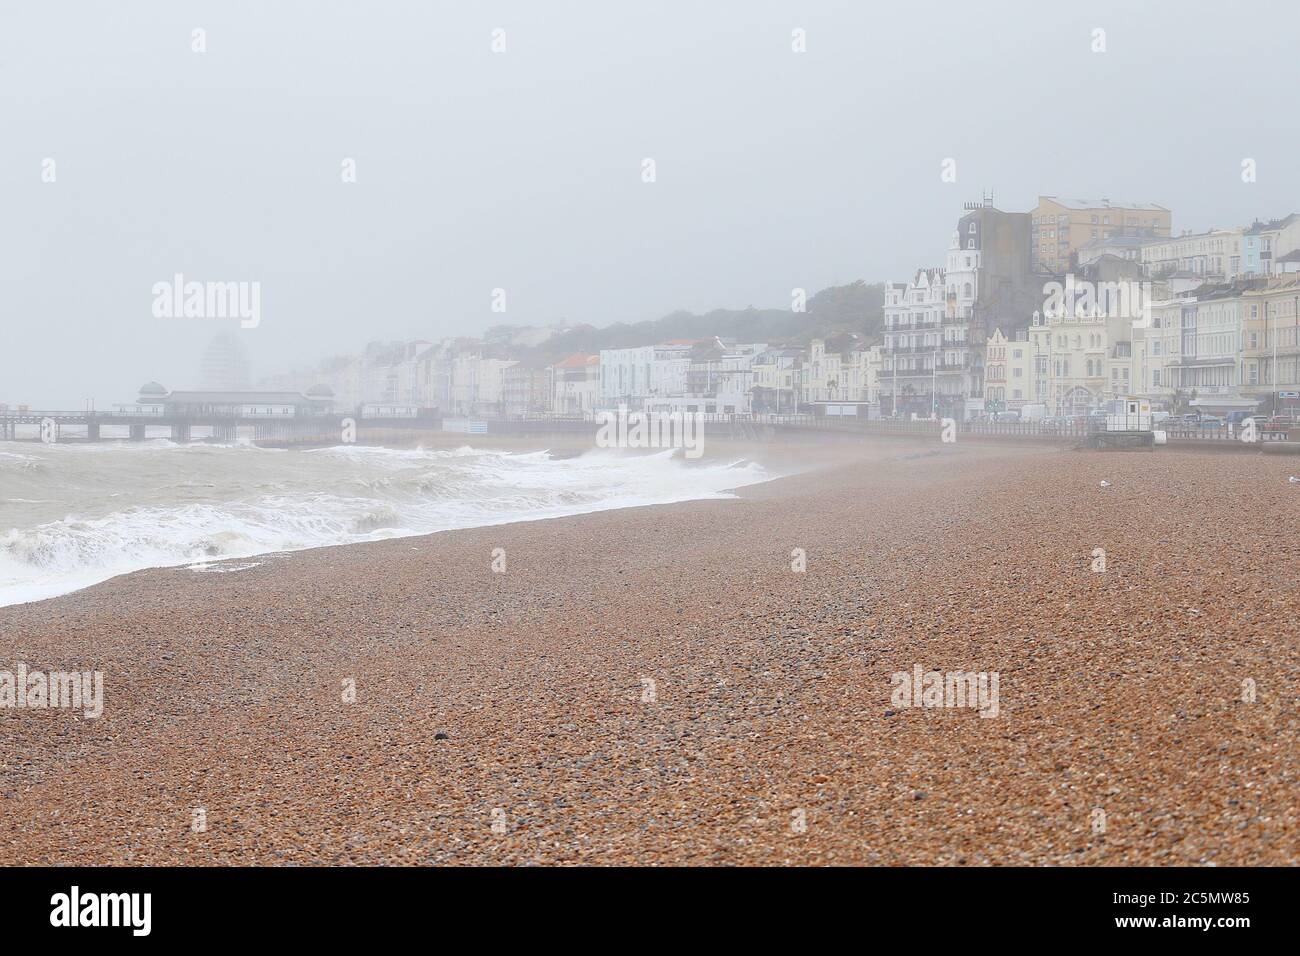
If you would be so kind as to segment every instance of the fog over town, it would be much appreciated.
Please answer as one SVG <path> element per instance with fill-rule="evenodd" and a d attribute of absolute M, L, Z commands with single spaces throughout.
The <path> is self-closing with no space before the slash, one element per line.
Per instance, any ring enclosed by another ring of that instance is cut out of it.
<path fill-rule="evenodd" d="M 343 3 L 249 3 L 84 5 L 71 17 L 54 4 L 8 4 L 0 14 L 0 119 L 8 146 L 0 154 L 0 320 L 0 401 L 50 409 L 130 401 L 139 383 L 193 384 L 212 321 L 156 318 L 151 288 L 179 273 L 198 280 L 261 282 L 262 322 L 241 332 L 258 378 L 364 347 L 367 341 L 478 335 L 491 326 L 637 322 L 684 310 L 789 308 L 791 291 L 903 278 L 935 258 L 961 204 L 990 192 L 1000 209 L 1030 210 L 1040 194 L 1147 200 L 1174 210 L 1174 230 L 1236 226 L 1293 211 L 1300 137 L 1284 106 L 1297 78 L 1285 3 L 1264 3 L 1248 18 L 1215 3 L 974 4 L 670 3 L 612 9 L 599 3 L 381 4 L 364 12 Z M 1243 156 L 1256 159 L 1260 175 L 1248 186 L 1239 176 Z M 792 29 L 805 30 L 806 54 L 791 55 Z M 507 312 L 492 312 L 492 290 L 508 290 Z M 1091 31 L 1105 25 L 1106 52 L 1092 51 Z M 193 28 L 206 30 L 205 52 L 190 49 Z M 955 159 L 956 181 L 940 181 L 940 165 Z M 656 182 L 642 182 L 643 159 L 655 160 Z M 341 165 L 351 159 L 356 182 L 342 182 Z M 503 29 L 504 52 L 493 52 L 493 29 Z"/>

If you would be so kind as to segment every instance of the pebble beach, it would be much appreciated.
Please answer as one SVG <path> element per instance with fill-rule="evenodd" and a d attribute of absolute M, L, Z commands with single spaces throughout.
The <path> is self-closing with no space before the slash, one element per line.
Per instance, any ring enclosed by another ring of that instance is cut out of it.
<path fill-rule="evenodd" d="M 635 508 L 253 558 L 227 573 L 148 569 L 52 600 L 0 609 L 0 666 L 104 671 L 104 714 L 96 720 L 61 711 L 0 710 L 0 852 L 10 864 L 599 865 L 1295 865 L 1300 862 L 1300 552 L 1294 460 L 1253 454 L 1125 453 L 884 438 L 834 444 L 722 450 L 757 456 L 777 478 L 723 499 Z M 999 708 L 899 706 L 890 677 L 916 669 L 998 674 Z"/>

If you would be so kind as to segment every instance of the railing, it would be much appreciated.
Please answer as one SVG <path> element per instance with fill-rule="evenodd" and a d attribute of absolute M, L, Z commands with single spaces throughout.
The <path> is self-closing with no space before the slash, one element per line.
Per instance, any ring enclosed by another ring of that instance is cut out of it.
<path fill-rule="evenodd" d="M 29 421 L 35 419 L 49 418 L 57 421 L 69 419 L 86 419 L 95 417 L 95 412 L 77 411 L 43 410 L 26 410 L 10 409 L 0 413 L 0 420 L 18 420 Z"/>
<path fill-rule="evenodd" d="M 1243 429 L 1241 425 L 1218 424 L 1207 426 L 1181 422 L 1172 425 L 1166 422 L 1156 424 L 1155 428 L 1164 431 L 1170 440 L 1243 441 Z M 1255 437 L 1258 442 L 1288 441 L 1288 432 L 1284 430 L 1267 429 L 1257 424 L 1255 431 Z"/>

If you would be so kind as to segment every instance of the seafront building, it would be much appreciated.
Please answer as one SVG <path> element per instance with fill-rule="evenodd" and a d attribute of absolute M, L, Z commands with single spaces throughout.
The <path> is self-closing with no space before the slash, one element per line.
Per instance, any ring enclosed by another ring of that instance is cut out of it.
<path fill-rule="evenodd" d="M 1089 242 L 1117 237 L 1167 237 L 1171 234 L 1172 214 L 1169 209 L 1154 203 L 1114 202 L 1108 199 L 1078 199 L 1049 196 L 1041 196 L 1031 213 L 1035 271 L 1050 274 L 1063 274 L 1076 266 L 1075 255 Z"/>
<path fill-rule="evenodd" d="M 1300 251 L 1300 214 L 1294 213 L 1282 218 L 1265 222 L 1257 221 L 1243 231 L 1242 270 L 1246 275 L 1271 275 L 1285 270 L 1277 268 L 1278 261 Z"/>
<path fill-rule="evenodd" d="M 587 417 L 596 410 L 599 396 L 600 366 L 599 355 L 577 353 L 551 366 L 550 371 L 551 393 L 551 410 L 555 415 Z"/>
<path fill-rule="evenodd" d="M 1042 302 L 1045 277 L 1033 271 L 1031 216 L 1027 213 L 1009 213 L 994 207 L 990 195 L 979 202 L 967 203 L 949 240 L 944 267 L 919 269 L 908 282 L 886 282 L 879 390 L 883 415 L 967 418 L 986 412 L 985 377 L 987 340 L 994 330 L 1000 330 L 1004 339 L 1016 339 L 1028 326 L 1031 314 Z"/>
<path fill-rule="evenodd" d="M 1149 241 L 1142 246 L 1140 258 L 1145 275 L 1150 278 L 1168 280 L 1174 292 L 1211 282 L 1231 282 L 1246 271 L 1243 267 L 1243 234 L 1241 229 L 1211 229 L 1200 233 L 1188 232 L 1175 237 Z"/>
<path fill-rule="evenodd" d="M 552 408 L 550 365 L 539 357 L 529 357 L 504 367 L 502 371 L 502 412 L 508 418 L 533 418 L 548 415 Z"/>
<path fill-rule="evenodd" d="M 1265 401 L 1276 391 L 1300 392 L 1300 273 L 1280 273 L 1268 283 L 1243 291 L 1243 392 L 1246 396 Z"/>
<path fill-rule="evenodd" d="M 768 414 L 791 414 L 797 411 L 802 393 L 802 377 L 804 373 L 804 352 L 800 348 L 768 349 L 756 358 L 752 366 L 753 378 L 751 401 L 754 412 Z"/>
<path fill-rule="evenodd" d="M 630 348 L 604 349 L 599 352 L 599 405 L 604 408 L 626 407 L 630 410 L 641 410 L 650 399 L 685 395 L 691 350 L 699 343 L 695 340 L 675 340 L 661 344 Z"/>
<path fill-rule="evenodd" d="M 883 283 L 879 327 L 867 316 L 855 332 L 824 333 L 803 341 L 773 344 L 714 337 L 647 342 L 568 354 L 559 350 L 556 337 L 574 331 L 573 343 L 592 340 L 578 329 L 496 326 L 481 337 L 370 343 L 360 355 L 332 357 L 315 366 L 261 381 L 262 388 L 303 393 L 317 384 L 330 388 L 336 409 L 389 408 L 467 418 L 560 416 L 585 418 L 605 409 L 733 415 L 788 414 L 969 418 L 1041 403 L 1051 415 L 1078 415 L 1111 398 L 1133 395 L 1170 410 L 1222 412 L 1290 407 L 1300 389 L 1300 213 L 1238 227 L 1173 232 L 1171 211 L 1157 204 L 1040 196 L 1034 209 L 1023 213 L 1001 211 L 988 196 L 963 206 L 940 264 L 917 268 L 907 280 Z M 1071 282 L 1141 287 L 1141 310 L 1125 313 L 1053 309 L 1048 289 Z M 244 359 L 220 342 L 205 357 L 205 378 L 232 384 L 243 380 Z"/>
<path fill-rule="evenodd" d="M 937 368 L 942 359 L 944 321 L 947 314 L 945 275 L 941 268 L 919 268 L 908 282 L 886 282 L 883 312 L 881 386 L 887 401 L 887 414 L 895 416 L 947 414 L 953 395 L 940 404 L 938 397 Z M 950 326 L 955 329 L 964 324 L 960 316 L 950 320 Z M 963 343 L 951 339 L 954 353 L 959 353 Z"/>
<path fill-rule="evenodd" d="M 986 401 L 985 408 L 988 412 L 1019 411 L 1023 406 L 1042 400 L 1033 392 L 1033 350 L 1030 342 L 1028 329 L 1017 332 L 1015 340 L 1009 340 L 1000 329 L 995 329 L 993 335 L 987 339 L 984 393 Z"/>

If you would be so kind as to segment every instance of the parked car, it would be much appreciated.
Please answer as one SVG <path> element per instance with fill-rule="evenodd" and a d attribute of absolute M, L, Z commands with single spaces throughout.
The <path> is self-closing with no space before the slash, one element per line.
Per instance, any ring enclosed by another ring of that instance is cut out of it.
<path fill-rule="evenodd" d="M 1200 429 L 1214 429 L 1221 428 L 1226 424 L 1224 419 L 1214 416 L 1201 416 L 1197 425 Z"/>
<path fill-rule="evenodd" d="M 1020 419 L 1019 413 L 1015 411 L 1005 411 L 994 414 L 993 421 L 1000 424 L 1011 423 L 1019 423 Z"/>

